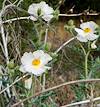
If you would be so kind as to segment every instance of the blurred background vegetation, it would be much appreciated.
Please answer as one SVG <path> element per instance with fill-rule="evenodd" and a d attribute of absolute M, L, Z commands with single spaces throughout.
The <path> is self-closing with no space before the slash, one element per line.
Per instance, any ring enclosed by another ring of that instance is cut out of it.
<path fill-rule="evenodd" d="M 83 79 L 84 77 L 80 74 L 84 74 L 84 57 L 80 48 L 76 48 L 80 45 L 75 41 L 76 42 L 71 43 L 62 50 L 59 55 L 57 59 L 54 63 L 51 72 L 48 73 L 51 75 L 47 76 L 46 88 L 57 85 L 64 82 L 79 79 Z M 5 30 L 7 33 L 9 29 L 9 31 L 8 36 L 9 34 L 9 42 L 8 44 L 10 59 L 14 59 L 15 63 L 20 63 L 20 59 L 23 53 L 27 51 L 32 51 L 37 49 L 41 49 L 41 48 L 37 43 L 38 38 L 37 29 L 34 28 L 39 25 L 38 24 L 37 22 L 36 25 L 32 21 L 28 20 L 29 21 L 25 20 L 22 21 L 18 21 L 11 23 L 5 24 Z M 80 24 L 80 20 L 87 21 L 92 20 L 96 22 L 96 23 L 100 25 L 100 16 L 90 16 L 82 15 L 84 16 L 70 17 L 60 17 L 58 21 L 54 21 L 51 25 L 55 32 L 55 33 L 51 30 L 49 31 L 48 36 L 48 42 L 50 46 L 50 51 L 55 51 L 57 48 L 71 37 L 70 33 L 66 31 L 64 27 L 67 23 L 69 19 L 73 19 L 75 23 L 75 25 L 79 25 Z M 88 12 L 93 13 L 100 13 L 100 0 L 43 0 L 45 1 L 52 7 L 55 9 L 59 9 L 61 14 L 62 13 L 66 14 L 71 14 L 75 13 L 75 14 L 84 12 L 84 13 Z M 55 91 L 55 102 L 60 105 L 65 105 L 63 104 L 70 103 L 75 97 L 77 101 L 83 99 L 84 95 L 84 84 L 81 84 L 81 85 L 73 87 L 69 86 L 66 86 L 59 90 Z M 28 10 L 29 5 L 36 2 L 36 3 L 42 1 L 40 0 L 23 0 L 19 7 L 25 10 L 21 11 L 21 12 L 15 9 L 9 9 L 5 14 L 3 18 L 3 20 L 5 20 L 16 17 L 24 16 L 28 16 L 27 10 Z M 100 44 L 100 38 L 98 43 L 97 43 L 99 48 L 96 50 L 92 52 L 92 56 L 95 58 L 92 60 L 96 62 L 89 62 L 89 66 L 93 65 L 91 66 L 93 67 L 89 69 L 94 71 L 100 71 L 100 66 L 99 68 L 100 63 L 100 59 L 98 58 L 100 55 L 100 47 L 99 42 Z M 5 64 L 4 58 L 0 48 L 0 64 Z M 96 77 L 100 78 L 100 73 L 98 72 L 92 77 L 98 78 Z M 3 1 L 4 0 L 0 0 L 0 9 L 1 9 Z M 97 93 L 95 93 L 96 96 L 100 95 L 100 93 L 98 89 Z M 46 26 L 42 23 L 45 30 Z M 36 101 L 32 101 L 37 104 L 39 103 Z M 43 28 L 43 27 L 41 28 L 40 25 L 38 30 Z M 44 102 L 43 96 L 39 98 L 41 99 L 42 98 Z M 9 1 L 13 2 L 16 0 L 11 0 Z M 15 78 L 18 74 L 16 72 Z M 42 32 L 42 35 L 44 35 L 44 32 Z M 100 89 L 100 84 L 98 84 L 98 85 Z M 7 4 L 10 2 L 6 2 Z M 49 96 L 48 93 L 47 96 Z M 51 92 L 50 95 L 52 94 Z"/>

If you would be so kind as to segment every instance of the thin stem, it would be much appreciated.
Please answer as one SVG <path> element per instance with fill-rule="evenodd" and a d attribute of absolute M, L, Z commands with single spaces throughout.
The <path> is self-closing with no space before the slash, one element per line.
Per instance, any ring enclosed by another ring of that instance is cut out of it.
<path fill-rule="evenodd" d="M 86 54 L 86 52 L 82 44 L 80 43 L 79 43 L 84 53 L 85 56 Z"/>
<path fill-rule="evenodd" d="M 88 77 L 88 57 L 90 52 L 89 50 L 85 56 L 85 76 L 87 80 Z"/>

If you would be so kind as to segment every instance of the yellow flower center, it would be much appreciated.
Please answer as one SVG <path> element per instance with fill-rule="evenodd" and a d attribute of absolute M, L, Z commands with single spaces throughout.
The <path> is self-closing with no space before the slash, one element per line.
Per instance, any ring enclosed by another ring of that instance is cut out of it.
<path fill-rule="evenodd" d="M 35 59 L 32 61 L 32 65 L 35 66 L 39 66 L 41 62 L 40 59 Z"/>
<path fill-rule="evenodd" d="M 84 32 L 87 33 L 91 32 L 91 29 L 90 28 L 86 28 L 85 27 Z"/>

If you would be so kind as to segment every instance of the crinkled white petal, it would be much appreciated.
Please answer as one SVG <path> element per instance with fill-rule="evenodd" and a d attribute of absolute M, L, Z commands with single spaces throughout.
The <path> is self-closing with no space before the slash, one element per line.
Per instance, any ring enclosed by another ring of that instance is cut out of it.
<path fill-rule="evenodd" d="M 28 52 L 25 52 L 21 59 L 22 66 L 23 65 L 31 65 L 32 61 L 34 57 L 32 53 L 33 52 L 26 53 Z"/>
<path fill-rule="evenodd" d="M 95 34 L 88 34 L 90 35 L 86 36 L 87 39 L 91 41 L 92 41 L 98 38 L 99 36 Z"/>
<path fill-rule="evenodd" d="M 49 15 L 53 13 L 53 11 L 54 11 L 52 7 L 51 7 L 47 4 L 45 3 L 47 2 L 42 2 L 44 1 L 40 2 L 40 6 L 42 10 L 44 13 L 44 15 Z"/>
<path fill-rule="evenodd" d="M 95 29 L 98 27 L 99 27 L 95 22 L 91 21 L 90 22 Z"/>
<path fill-rule="evenodd" d="M 52 7 L 51 9 L 50 5 L 49 7 L 48 4 L 45 3 L 45 4 L 41 6 L 44 12 L 44 14 L 42 18 L 46 21 L 49 22 L 53 17 L 53 15 L 52 15 L 54 11 Z"/>
<path fill-rule="evenodd" d="M 87 42 L 89 40 L 87 38 L 82 36 L 83 35 L 77 35 L 77 39 L 81 42 Z"/>
<path fill-rule="evenodd" d="M 41 74 L 43 73 L 47 70 L 46 69 L 43 65 L 43 67 L 41 67 L 37 69 L 32 69 L 31 67 L 31 73 L 37 76 L 43 75 Z"/>
<path fill-rule="evenodd" d="M 42 62 L 42 64 L 46 65 L 48 62 L 52 60 L 52 58 L 49 54 L 45 53 L 44 54 L 44 55 L 40 58 Z"/>
<path fill-rule="evenodd" d="M 37 17 L 38 16 L 37 13 L 39 6 L 38 4 L 34 3 L 30 5 L 28 9 L 28 13 L 31 15 L 33 15 Z"/>
<path fill-rule="evenodd" d="M 45 53 L 41 50 L 36 50 L 38 51 L 34 51 L 33 54 L 34 58 L 41 58 L 44 54 Z"/>
<path fill-rule="evenodd" d="M 32 84 L 32 77 L 31 77 L 26 80 L 25 81 L 25 87 L 26 89 L 30 89 Z"/>
<path fill-rule="evenodd" d="M 24 73 L 29 72 L 27 73 L 33 74 L 37 76 L 43 75 L 41 74 L 43 73 L 47 70 L 51 70 L 49 69 L 52 67 L 44 66 L 37 68 L 35 68 L 32 66 L 27 67 L 29 66 L 21 66 L 20 68 L 20 72 L 21 71 Z"/>

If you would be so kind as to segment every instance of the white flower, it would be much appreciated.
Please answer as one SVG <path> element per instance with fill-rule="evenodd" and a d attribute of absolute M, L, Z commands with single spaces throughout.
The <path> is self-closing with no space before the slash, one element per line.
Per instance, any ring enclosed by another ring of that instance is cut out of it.
<path fill-rule="evenodd" d="M 41 3 L 34 3 L 30 5 L 28 9 L 28 13 L 31 15 L 30 18 L 31 19 L 34 21 L 36 21 L 38 17 L 42 17 L 45 21 L 49 22 L 53 17 L 53 12 L 54 12 L 53 8 L 52 8 L 47 4 L 43 1 L 39 2 Z M 33 15 L 33 16 L 32 17 L 32 15 Z"/>
<path fill-rule="evenodd" d="M 95 41 L 93 41 L 92 45 L 91 43 L 91 48 L 94 49 L 98 48 L 97 47 L 95 43 L 97 42 Z"/>
<path fill-rule="evenodd" d="M 77 38 L 79 41 L 83 42 L 87 42 L 89 41 L 87 40 L 92 41 L 98 38 L 100 36 L 95 34 L 95 30 L 97 26 L 93 21 L 89 21 L 91 22 L 86 22 L 81 24 L 80 27 L 82 29 L 76 28 L 75 27 L 75 31 L 78 33 Z"/>
<path fill-rule="evenodd" d="M 39 76 L 40 75 L 48 69 L 49 71 L 50 67 L 46 66 L 47 63 L 52 60 L 52 58 L 49 54 L 45 53 L 41 50 L 38 50 L 34 52 L 32 53 L 33 52 L 26 53 L 28 52 L 25 52 L 21 59 L 22 66 L 21 64 L 20 69 L 20 71 L 25 72 L 32 73 L 37 76 Z"/>

